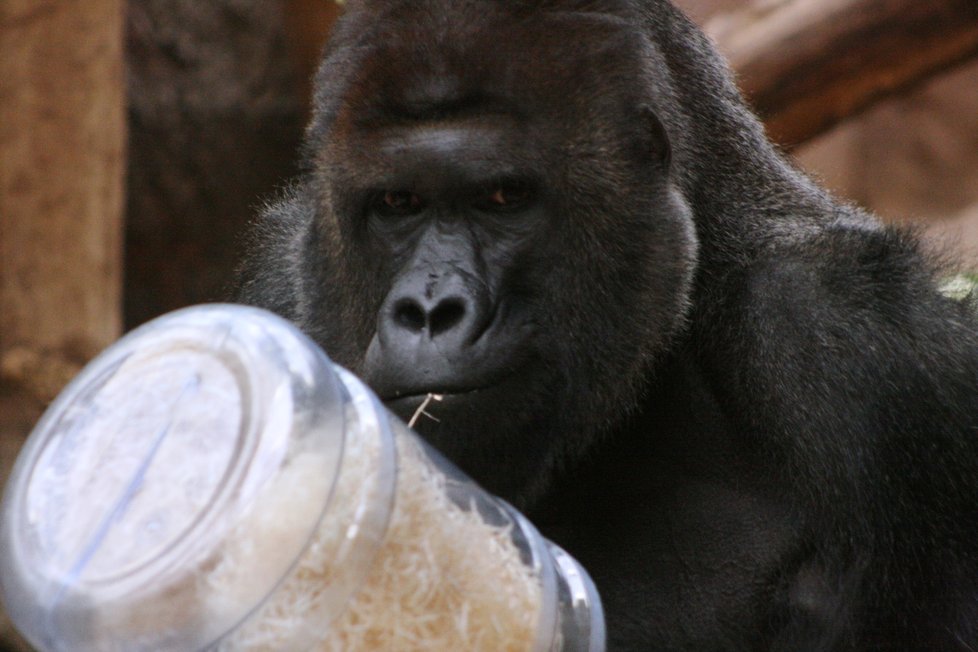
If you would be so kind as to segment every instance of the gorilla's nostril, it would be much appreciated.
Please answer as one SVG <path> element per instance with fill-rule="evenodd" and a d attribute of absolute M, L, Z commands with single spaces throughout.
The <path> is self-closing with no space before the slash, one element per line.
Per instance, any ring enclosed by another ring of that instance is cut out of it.
<path fill-rule="evenodd" d="M 394 309 L 393 318 L 396 324 L 411 331 L 418 332 L 422 331 L 426 325 L 426 317 L 424 309 L 416 302 L 411 299 L 402 299 L 396 304 Z"/>
<path fill-rule="evenodd" d="M 463 320 L 466 312 L 465 303 L 461 298 L 455 297 L 446 298 L 440 301 L 430 311 L 425 308 L 421 302 L 408 297 L 400 299 L 394 306 L 392 317 L 394 322 L 399 327 L 417 333 L 427 329 L 432 337 L 451 330 L 460 324 Z"/>
<path fill-rule="evenodd" d="M 461 322 L 465 314 L 465 306 L 461 299 L 452 297 L 443 300 L 438 303 L 429 316 L 430 335 L 434 336 L 442 332 L 449 331 Z"/>

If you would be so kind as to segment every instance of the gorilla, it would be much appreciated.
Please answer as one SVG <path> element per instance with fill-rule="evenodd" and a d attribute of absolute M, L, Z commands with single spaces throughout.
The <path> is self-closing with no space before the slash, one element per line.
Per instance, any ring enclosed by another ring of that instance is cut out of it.
<path fill-rule="evenodd" d="M 978 330 L 971 303 L 947 299 L 937 290 L 940 271 L 913 237 L 834 199 L 772 147 L 713 46 L 669 0 L 351 0 L 328 45 L 316 81 L 314 116 L 305 134 L 302 174 L 262 213 L 239 278 L 239 299 L 292 319 L 338 362 L 363 377 L 394 412 L 407 418 L 432 392 L 443 396 L 418 423 L 420 433 L 490 491 L 513 503 L 589 569 L 604 599 L 611 650 L 969 650 L 978 648 Z"/>

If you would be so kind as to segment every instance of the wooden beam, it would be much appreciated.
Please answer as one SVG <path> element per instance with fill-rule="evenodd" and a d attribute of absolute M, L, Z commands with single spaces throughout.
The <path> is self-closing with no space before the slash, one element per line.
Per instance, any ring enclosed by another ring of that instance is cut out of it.
<path fill-rule="evenodd" d="M 121 323 L 121 259 L 125 126 L 123 63 L 123 0 L 91 0 L 84 2 L 5 0 L 0 5 L 0 263 L 0 382 L 20 385 L 42 398 L 50 398 L 89 356 L 118 337 Z"/>
<path fill-rule="evenodd" d="M 978 55 L 978 3 L 974 0 L 769 0 L 757 2 L 739 11 L 717 16 L 707 23 L 707 31 L 714 37 L 736 70 L 741 88 L 765 122 L 773 139 L 789 147 L 810 139 L 883 98 Z"/>

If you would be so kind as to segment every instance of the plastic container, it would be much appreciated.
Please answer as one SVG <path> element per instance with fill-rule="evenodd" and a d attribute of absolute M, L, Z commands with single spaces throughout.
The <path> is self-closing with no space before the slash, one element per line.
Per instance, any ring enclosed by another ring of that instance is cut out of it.
<path fill-rule="evenodd" d="M 453 650 L 603 651 L 604 625 L 599 596 L 585 572 L 569 555 L 545 540 L 513 507 L 481 490 L 388 412 L 364 384 L 339 367 L 291 324 L 269 313 L 241 306 L 209 305 L 174 312 L 133 331 L 98 357 L 66 388 L 41 419 L 16 462 L 0 510 L 0 592 L 13 622 L 34 645 L 45 652 L 243 650 Z"/>

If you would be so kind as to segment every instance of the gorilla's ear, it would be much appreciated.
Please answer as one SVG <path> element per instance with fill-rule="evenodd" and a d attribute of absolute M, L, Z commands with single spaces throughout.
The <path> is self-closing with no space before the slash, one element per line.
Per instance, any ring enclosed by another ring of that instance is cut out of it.
<path fill-rule="evenodd" d="M 669 168 L 671 161 L 672 150 L 670 141 L 667 132 L 656 111 L 648 106 L 643 106 L 641 110 L 641 114 L 645 129 L 647 130 L 649 147 L 650 149 L 649 153 L 654 159 L 658 161 L 665 171 Z"/>

